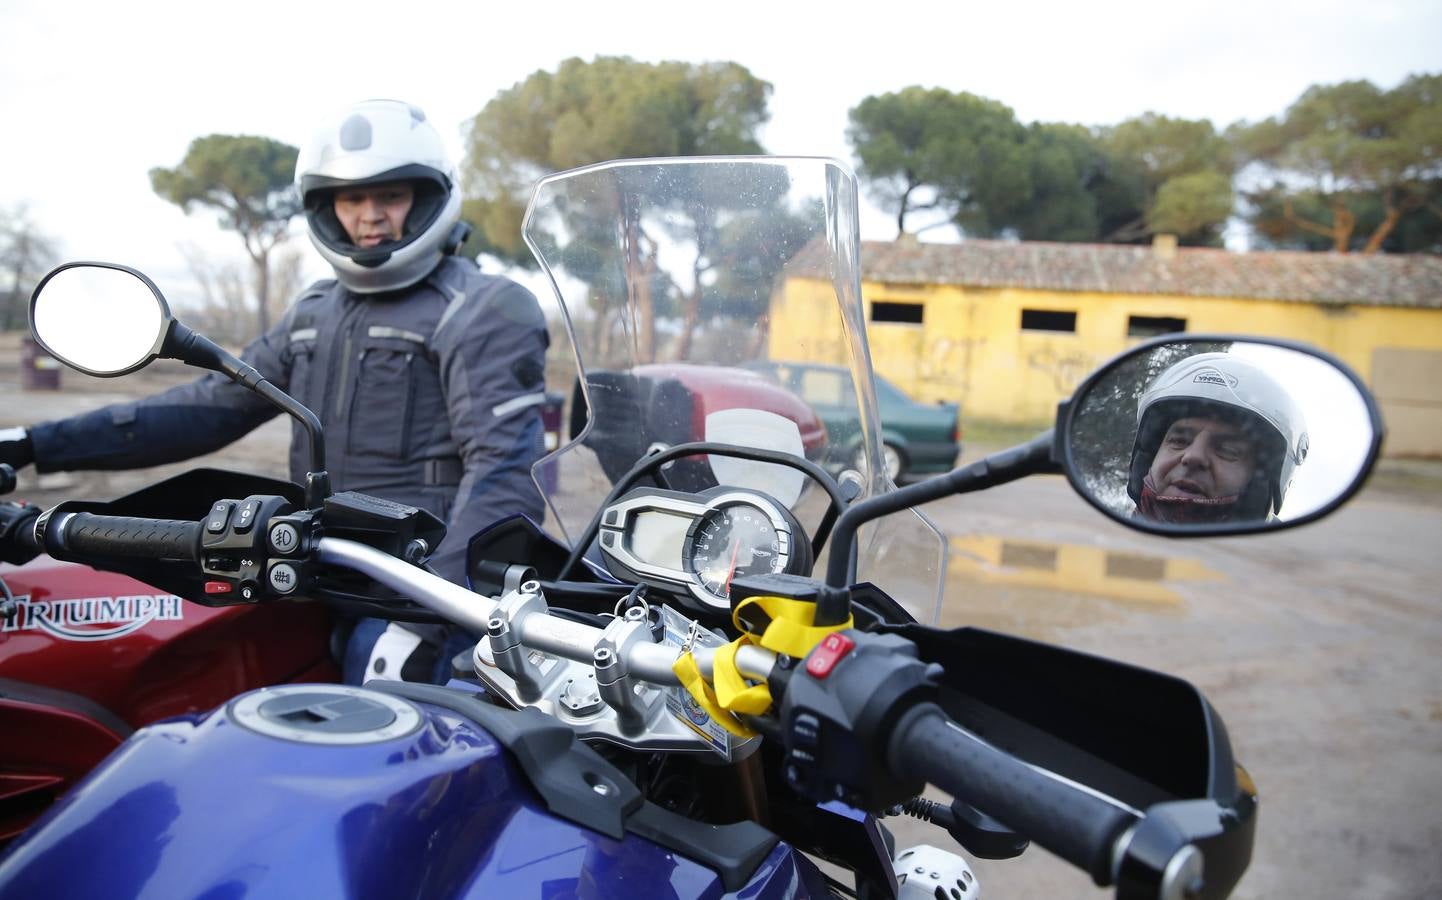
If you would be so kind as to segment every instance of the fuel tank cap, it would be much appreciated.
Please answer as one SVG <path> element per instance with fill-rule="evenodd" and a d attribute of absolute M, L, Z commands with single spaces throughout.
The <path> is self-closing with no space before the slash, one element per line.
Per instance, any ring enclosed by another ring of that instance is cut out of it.
<path fill-rule="evenodd" d="M 349 686 L 314 684 L 262 688 L 235 699 L 227 708 L 227 716 L 239 725 L 262 735 L 304 743 L 330 745 L 355 745 L 381 742 L 408 734 L 419 727 L 422 715 L 415 706 L 401 698 Z"/>

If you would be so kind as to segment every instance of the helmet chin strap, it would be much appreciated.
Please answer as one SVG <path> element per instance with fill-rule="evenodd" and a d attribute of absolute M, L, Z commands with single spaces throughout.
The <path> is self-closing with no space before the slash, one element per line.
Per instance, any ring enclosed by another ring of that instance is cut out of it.
<path fill-rule="evenodd" d="M 1143 479 L 1141 495 L 1136 504 L 1141 515 L 1152 520 L 1178 524 L 1193 524 L 1218 522 L 1230 519 L 1235 513 L 1240 494 L 1214 498 L 1198 497 L 1161 497 L 1156 490 L 1150 474 Z"/>

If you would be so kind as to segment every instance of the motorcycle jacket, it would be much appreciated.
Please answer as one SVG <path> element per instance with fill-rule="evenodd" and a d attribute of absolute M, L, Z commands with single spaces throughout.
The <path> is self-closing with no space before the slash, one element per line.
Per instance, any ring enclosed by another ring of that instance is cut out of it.
<path fill-rule="evenodd" d="M 501 518 L 521 512 L 540 520 L 544 508 L 529 471 L 544 449 L 539 407 L 544 398 L 544 355 L 549 337 L 535 296 L 511 280 L 483 274 L 469 261 L 447 256 L 424 280 L 399 291 L 359 294 L 328 278 L 307 288 L 277 326 L 244 349 L 243 359 L 314 412 L 326 428 L 326 463 L 334 489 L 359 491 L 426 509 L 448 523 L 447 537 L 430 561 L 444 577 L 463 584 L 466 543 L 475 532 Z M 38 471 L 137 468 L 184 460 L 220 449 L 278 414 L 275 407 L 222 375 L 214 374 L 146 398 L 30 428 Z M 289 460 L 291 478 L 301 483 L 309 466 L 308 437 L 295 422 Z"/>

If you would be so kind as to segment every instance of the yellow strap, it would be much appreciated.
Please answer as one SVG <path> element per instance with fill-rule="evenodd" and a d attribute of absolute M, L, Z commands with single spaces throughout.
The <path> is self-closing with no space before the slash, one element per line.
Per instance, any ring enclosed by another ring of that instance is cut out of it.
<path fill-rule="evenodd" d="M 763 648 L 799 659 L 804 657 L 830 633 L 853 628 L 853 618 L 849 616 L 845 622 L 831 626 L 814 626 L 815 605 L 809 602 L 774 596 L 755 596 L 742 601 L 733 612 L 733 624 L 744 633 L 749 634 Z M 770 622 L 759 636 L 747 630 L 742 612 L 753 604 L 765 612 Z"/>
<path fill-rule="evenodd" d="M 736 665 L 735 656 L 740 647 L 751 642 L 745 636 L 716 649 L 713 665 L 713 681 L 716 697 L 720 706 L 732 712 L 756 716 L 764 713 L 773 705 L 768 685 L 764 682 L 749 686 Z"/>
<path fill-rule="evenodd" d="M 673 664 L 673 670 L 677 675 L 683 686 L 702 709 L 728 732 L 740 738 L 748 738 L 754 736 L 755 732 L 745 726 L 735 716 L 720 705 L 711 687 L 705 680 L 691 652 L 687 651 L 679 656 Z"/>
<path fill-rule="evenodd" d="M 713 659 L 713 683 L 708 684 L 689 650 L 678 657 L 672 667 L 683 686 L 702 709 L 731 734 L 744 738 L 754 736 L 755 732 L 743 724 L 734 714 L 761 715 L 771 708 L 773 702 L 767 683 L 749 684 L 736 666 L 736 654 L 741 647 L 754 642 L 763 648 L 799 659 L 804 657 L 829 634 L 854 627 L 852 617 L 835 626 L 814 626 L 815 605 L 809 602 L 774 596 L 758 596 L 742 601 L 733 612 L 733 622 L 743 633 L 742 637 L 717 649 Z M 759 635 L 749 631 L 743 623 L 742 611 L 753 604 L 765 613 L 770 622 Z"/>

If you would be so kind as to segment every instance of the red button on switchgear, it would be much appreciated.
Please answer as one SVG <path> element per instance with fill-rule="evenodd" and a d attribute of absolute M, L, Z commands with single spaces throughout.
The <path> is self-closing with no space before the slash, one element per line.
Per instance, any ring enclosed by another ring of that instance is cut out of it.
<path fill-rule="evenodd" d="M 807 672 L 815 678 L 822 679 L 828 677 L 837 662 L 855 647 L 854 642 L 843 634 L 831 633 L 809 655 L 806 665 Z"/>
<path fill-rule="evenodd" d="M 207 594 L 221 594 L 230 593 L 232 589 L 232 585 L 228 582 L 222 581 L 207 581 L 204 585 L 204 592 Z"/>

